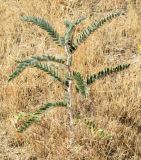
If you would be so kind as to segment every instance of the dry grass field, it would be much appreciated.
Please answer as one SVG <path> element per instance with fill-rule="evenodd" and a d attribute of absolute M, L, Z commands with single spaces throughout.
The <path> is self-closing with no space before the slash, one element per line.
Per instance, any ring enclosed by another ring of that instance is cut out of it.
<path fill-rule="evenodd" d="M 141 160 L 141 54 L 141 50 L 139 46 L 141 43 L 141 0 L 0 0 L 0 160 L 97 160 Z M 43 116 L 41 122 L 33 125 L 23 133 L 21 134 L 16 131 L 16 127 L 20 125 L 16 118 L 17 114 L 21 112 L 30 112 L 34 111 L 42 104 L 47 101 L 51 102 L 57 100 L 62 100 L 64 92 L 59 83 L 53 83 L 54 81 L 51 77 L 40 71 L 35 69 L 27 69 L 17 78 L 8 84 L 8 77 L 16 67 L 15 60 L 19 60 L 34 55 L 41 55 L 47 53 L 58 54 L 64 54 L 64 50 L 56 46 L 45 31 L 31 24 L 21 21 L 20 18 L 23 15 L 31 15 L 41 17 L 49 21 L 59 33 L 63 35 L 65 28 L 63 23 L 64 19 L 73 20 L 83 15 L 88 18 L 76 29 L 76 35 L 82 29 L 101 17 L 116 9 L 122 9 L 126 11 L 126 15 L 117 18 L 106 24 L 91 35 L 86 42 L 81 45 L 74 56 L 74 61 L 73 66 L 84 75 L 95 73 L 106 67 L 114 66 L 124 63 L 131 63 L 129 69 L 125 70 L 120 73 L 112 75 L 100 80 L 93 84 L 90 90 L 90 95 L 89 99 L 84 99 L 79 95 L 73 97 L 74 101 L 74 117 L 80 114 L 80 119 L 74 119 L 75 123 L 74 131 L 75 137 L 75 143 L 71 152 L 68 148 L 69 133 L 67 123 L 67 111 L 61 108 L 55 109 L 50 111 Z M 91 127 L 84 122 L 86 120 L 92 123 Z"/>

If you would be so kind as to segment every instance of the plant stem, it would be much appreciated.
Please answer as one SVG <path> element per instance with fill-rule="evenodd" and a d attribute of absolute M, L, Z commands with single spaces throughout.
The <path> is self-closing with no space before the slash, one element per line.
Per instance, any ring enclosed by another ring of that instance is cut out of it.
<path fill-rule="evenodd" d="M 72 103 L 72 82 L 71 78 L 72 74 L 71 66 L 72 60 L 72 56 L 68 51 L 68 47 L 70 47 L 66 45 L 65 47 L 65 51 L 67 55 L 67 66 L 69 78 L 68 83 L 67 89 L 68 99 L 67 105 L 68 109 L 69 121 L 70 134 L 70 138 L 69 143 L 70 147 L 71 147 L 74 141 L 73 125 L 73 118 Z"/>

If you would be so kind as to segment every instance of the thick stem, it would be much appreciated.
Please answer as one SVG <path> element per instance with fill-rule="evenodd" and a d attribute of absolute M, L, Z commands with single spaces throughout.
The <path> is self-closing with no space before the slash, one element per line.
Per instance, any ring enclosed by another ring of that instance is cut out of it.
<path fill-rule="evenodd" d="M 69 110 L 68 109 L 69 121 L 70 135 L 70 139 L 69 144 L 71 147 L 74 141 L 73 125 L 73 118 L 72 103 L 72 82 L 71 77 L 68 81 L 67 92 L 68 96 L 68 100 L 67 104 L 68 102 L 67 106 Z M 68 74 L 70 78 L 72 75 L 71 67 L 72 59 L 72 55 L 68 53 L 68 49 L 66 48 L 69 46 L 65 46 L 65 51 L 67 55 L 67 64 Z"/>

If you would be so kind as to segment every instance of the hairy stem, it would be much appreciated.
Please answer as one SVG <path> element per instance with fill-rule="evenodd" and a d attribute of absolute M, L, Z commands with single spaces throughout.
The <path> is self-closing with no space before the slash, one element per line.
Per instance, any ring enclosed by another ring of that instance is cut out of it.
<path fill-rule="evenodd" d="M 65 51 L 67 55 L 67 68 L 69 77 L 68 82 L 67 90 L 68 98 L 67 106 L 69 110 L 68 112 L 69 118 L 69 122 L 70 134 L 70 138 L 69 143 L 70 147 L 71 147 L 74 141 L 73 128 L 73 118 L 72 103 L 72 82 L 71 78 L 72 74 L 71 67 L 72 60 L 72 56 L 73 55 L 69 54 L 68 49 L 69 46 L 66 45 L 65 47 Z"/>

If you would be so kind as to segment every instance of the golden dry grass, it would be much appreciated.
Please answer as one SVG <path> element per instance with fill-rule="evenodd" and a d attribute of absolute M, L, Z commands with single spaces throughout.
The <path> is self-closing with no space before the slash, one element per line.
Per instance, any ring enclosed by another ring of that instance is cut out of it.
<path fill-rule="evenodd" d="M 67 0 L 0 0 L 0 71 L 0 125 L 0 159 L 5 160 L 46 160 L 68 160 L 70 156 L 74 160 L 141 160 L 141 80 L 140 76 L 141 60 L 141 51 L 137 48 L 141 42 L 141 0 L 135 0 Z M 104 15 L 117 8 L 127 9 L 126 15 L 116 19 L 106 25 L 97 31 L 79 48 L 74 56 L 74 68 L 78 70 L 84 75 L 94 73 L 108 66 L 115 66 L 120 63 L 132 63 L 128 70 L 113 76 L 108 77 L 95 83 L 90 90 L 90 100 L 82 100 L 80 96 L 74 96 L 74 104 L 75 112 L 78 112 L 83 118 L 75 124 L 75 138 L 76 142 L 71 153 L 67 148 L 68 139 L 67 112 L 63 109 L 54 109 L 44 116 L 41 122 L 29 128 L 23 135 L 16 132 L 16 127 L 17 123 L 15 117 L 18 113 L 22 111 L 26 112 L 33 111 L 42 103 L 48 101 L 61 100 L 63 97 L 63 91 L 60 85 L 52 84 L 53 80 L 48 76 L 41 72 L 34 69 L 28 69 L 20 76 L 12 82 L 7 82 L 8 77 L 15 68 L 15 61 L 32 55 L 40 55 L 47 52 L 63 54 L 63 49 L 57 48 L 44 31 L 35 26 L 20 21 L 20 15 L 30 15 L 39 16 L 49 21 L 62 35 L 64 31 L 63 19 L 68 19 L 73 20 L 82 15 L 89 17 L 77 30 L 77 32 L 99 17 Z M 99 132 L 94 132 L 84 124 L 84 119 L 92 121 L 98 129 L 103 129 L 106 134 L 112 134 L 112 140 L 107 137 L 101 138 Z"/>

